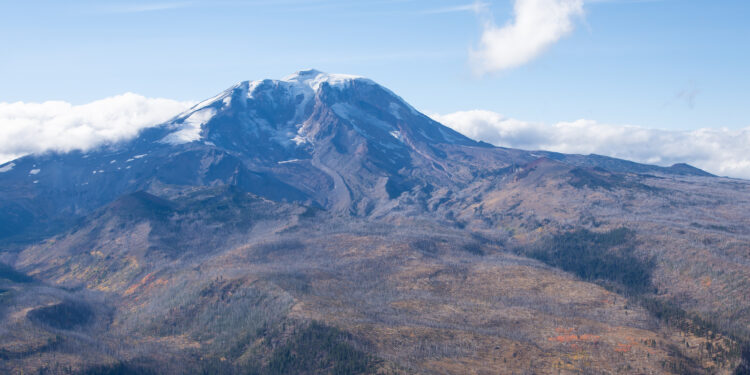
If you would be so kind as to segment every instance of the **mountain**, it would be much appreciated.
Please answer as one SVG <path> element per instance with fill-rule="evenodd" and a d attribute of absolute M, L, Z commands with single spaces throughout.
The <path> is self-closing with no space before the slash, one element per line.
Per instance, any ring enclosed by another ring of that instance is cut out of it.
<path fill-rule="evenodd" d="M 144 130 L 132 140 L 83 151 L 26 156 L 0 166 L 0 370 L 57 373 L 475 373 L 741 373 L 750 355 L 744 348 L 750 341 L 750 302 L 745 298 L 750 282 L 750 182 L 715 177 L 684 163 L 663 168 L 596 155 L 574 155 L 500 148 L 470 139 L 424 116 L 391 91 L 366 78 L 308 70 L 278 80 L 244 81 L 158 126 Z"/>
<path fill-rule="evenodd" d="M 498 148 L 474 141 L 434 121 L 416 110 L 390 91 L 368 79 L 352 76 L 327 74 L 311 70 L 296 73 L 281 80 L 245 81 L 198 105 L 163 125 L 143 131 L 137 138 L 123 143 L 107 145 L 92 151 L 28 156 L 2 166 L 0 207 L 1 239 L 16 240 L 39 239 L 69 225 L 74 220 L 126 193 L 142 190 L 159 194 L 197 186 L 235 185 L 243 190 L 276 200 L 294 201 L 358 215 L 368 215 L 390 209 L 393 200 L 405 193 L 442 186 L 454 188 L 467 183 L 486 170 L 496 170 L 529 163 L 543 156 L 587 167 L 602 167 L 615 172 L 654 172 L 699 175 L 707 173 L 690 167 L 661 168 L 592 155 L 588 157 L 550 153 L 539 154 Z"/>

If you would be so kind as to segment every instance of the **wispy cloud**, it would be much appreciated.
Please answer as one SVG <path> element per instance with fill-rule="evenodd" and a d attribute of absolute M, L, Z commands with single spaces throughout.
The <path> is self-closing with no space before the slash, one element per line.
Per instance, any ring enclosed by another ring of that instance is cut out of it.
<path fill-rule="evenodd" d="M 425 14 L 442 14 L 447 13 L 470 12 L 477 13 L 486 12 L 489 8 L 489 3 L 481 2 L 478 1 L 470 4 L 459 5 L 447 7 L 444 7 L 426 10 L 421 13 Z"/>
<path fill-rule="evenodd" d="M 690 87 L 684 89 L 680 91 L 675 95 L 675 99 L 682 101 L 691 109 L 695 109 L 695 104 L 696 98 L 702 91 L 696 87 L 694 83 L 691 83 Z"/>
<path fill-rule="evenodd" d="M 590 120 L 581 120 L 551 124 L 534 123 L 505 117 L 495 112 L 476 110 L 443 115 L 432 115 L 436 120 L 470 137 L 499 146 L 532 150 L 544 150 L 568 153 L 605 155 L 645 163 L 669 166 L 676 163 L 688 163 L 718 175 L 750 179 L 750 155 L 747 151 L 747 146 L 750 142 L 750 128 L 735 130 L 725 128 L 713 129 L 707 128 L 689 131 L 671 131 L 645 128 L 637 126 L 604 124 Z"/>
<path fill-rule="evenodd" d="M 583 0 L 515 0 L 514 11 L 514 19 L 502 27 L 496 26 L 490 17 L 485 21 L 484 28 L 478 48 L 471 51 L 470 57 L 476 72 L 482 74 L 495 72 L 517 67 L 526 63 L 537 57 L 552 45 L 574 30 L 574 18 L 583 16 Z"/>

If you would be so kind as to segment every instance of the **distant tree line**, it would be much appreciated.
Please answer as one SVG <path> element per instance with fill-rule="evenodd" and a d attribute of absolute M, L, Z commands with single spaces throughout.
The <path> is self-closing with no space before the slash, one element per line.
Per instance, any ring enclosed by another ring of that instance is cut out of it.
<path fill-rule="evenodd" d="M 606 286 L 613 286 L 629 294 L 637 294 L 652 291 L 651 277 L 654 267 L 654 260 L 644 260 L 635 255 L 633 243 L 635 235 L 632 230 L 625 228 L 618 228 L 610 231 L 599 233 L 584 229 L 552 236 L 529 248 L 520 250 L 524 255 L 541 261 L 551 266 L 570 272 L 587 281 L 604 281 Z"/>
<path fill-rule="evenodd" d="M 60 303 L 48 306 L 41 307 L 30 311 L 27 316 L 31 321 L 45 324 L 53 328 L 70 330 L 89 323 L 94 318 L 94 314 L 91 308 L 86 304 L 81 302 L 70 300 L 66 300 Z"/>
<path fill-rule="evenodd" d="M 353 337 L 344 331 L 314 321 L 305 326 L 298 327 L 287 340 L 273 349 L 264 364 L 254 360 L 243 364 L 218 356 L 205 358 L 197 363 L 192 361 L 184 363 L 184 368 L 170 368 L 180 373 L 200 375 L 275 375 L 298 374 L 325 374 L 336 375 L 375 374 L 378 362 L 376 358 L 355 347 L 352 343 Z M 152 375 L 163 374 L 165 370 L 160 364 L 146 359 L 90 367 L 84 370 L 78 371 L 66 366 L 60 366 L 39 369 L 37 375 Z M 281 333 L 276 330 L 270 330 L 268 334 L 277 335 Z"/>
<path fill-rule="evenodd" d="M 8 265 L 0 262 L 0 279 L 4 279 L 12 282 L 19 283 L 29 283 L 33 281 L 33 278 L 25 274 L 15 270 L 15 269 Z"/>
<path fill-rule="evenodd" d="M 313 321 L 309 326 L 296 333 L 291 340 L 281 347 L 274 351 L 266 368 L 259 375 L 305 374 L 322 373 L 337 375 L 374 373 L 375 361 L 371 356 L 357 349 L 346 341 L 352 338 L 347 334 L 339 330 Z"/>

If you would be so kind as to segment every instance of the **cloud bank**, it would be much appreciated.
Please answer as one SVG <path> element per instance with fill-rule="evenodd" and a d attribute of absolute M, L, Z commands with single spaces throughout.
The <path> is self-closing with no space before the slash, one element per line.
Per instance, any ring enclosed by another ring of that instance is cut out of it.
<path fill-rule="evenodd" d="M 136 94 L 128 93 L 80 105 L 75 105 L 60 101 L 50 101 L 42 103 L 8 103 L 0 102 L 0 164 L 26 154 L 50 151 L 70 151 L 75 149 L 86 150 L 108 142 L 114 142 L 134 137 L 141 129 L 161 123 L 190 107 L 193 103 L 162 99 L 147 98 Z"/>
<path fill-rule="evenodd" d="M 580 120 L 549 125 L 507 118 L 495 112 L 477 110 L 431 116 L 438 121 L 472 138 L 499 146 L 533 150 L 544 150 L 568 153 L 605 155 L 645 163 L 667 166 L 676 163 L 686 162 L 715 174 L 750 179 L 750 127 L 738 130 L 722 129 L 700 129 L 692 131 L 666 131 L 633 126 L 611 125 L 589 120 Z M 38 103 L 0 103 L 0 165 L 25 154 L 55 151 L 87 150 L 103 144 L 134 138 L 141 129 L 160 124 L 190 107 L 195 103 L 145 97 L 128 93 L 80 105 L 57 101 Z"/>
<path fill-rule="evenodd" d="M 498 27 L 489 19 L 485 21 L 484 28 L 478 48 L 470 51 L 470 58 L 475 71 L 480 74 L 491 73 L 520 66 L 534 59 L 559 40 L 574 30 L 574 22 L 576 17 L 583 16 L 583 0 L 515 0 L 514 9 L 514 19 L 502 27 Z"/>
<path fill-rule="evenodd" d="M 603 124 L 589 120 L 579 120 L 571 122 L 562 122 L 551 125 L 528 122 L 507 118 L 495 112 L 476 110 L 443 115 L 432 115 L 434 119 L 472 138 L 499 146 L 532 150 L 544 150 L 565 153 L 588 154 L 593 153 L 645 163 L 667 166 L 684 162 L 718 175 L 750 179 L 750 153 L 748 149 L 750 142 L 750 127 L 738 130 L 705 128 L 691 131 L 670 131 L 644 128 L 636 126 Z"/>

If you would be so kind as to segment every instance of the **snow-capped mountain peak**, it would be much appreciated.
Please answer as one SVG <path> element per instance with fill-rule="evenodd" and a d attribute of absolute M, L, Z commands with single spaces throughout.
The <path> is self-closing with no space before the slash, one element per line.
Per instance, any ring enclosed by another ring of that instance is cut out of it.
<path fill-rule="evenodd" d="M 354 75 L 326 73 L 313 69 L 296 72 L 279 80 L 270 79 L 240 82 L 221 93 L 200 103 L 163 126 L 167 133 L 157 140 L 161 143 L 175 145 L 197 142 L 203 142 L 242 152 L 260 153 L 262 158 L 272 155 L 279 157 L 302 157 L 305 149 L 314 144 L 316 138 L 326 138 L 338 134 L 339 141 L 345 133 L 351 130 L 369 143 L 385 149 L 403 148 L 407 144 L 419 141 L 426 144 L 445 143 L 476 145 L 473 141 L 433 121 L 420 113 L 393 92 L 369 79 Z M 269 147 L 273 148 L 275 152 L 259 151 Z M 398 137 L 391 136 L 395 132 L 399 133 Z M 349 138 L 347 142 L 358 142 Z"/>
<path fill-rule="evenodd" d="M 325 83 L 333 87 L 339 87 L 344 86 L 354 80 L 366 81 L 369 83 L 374 83 L 371 81 L 363 77 L 353 75 L 339 74 L 331 74 L 312 69 L 296 72 L 282 79 L 282 81 L 291 83 L 308 87 L 314 91 L 318 91 L 321 85 Z"/>

